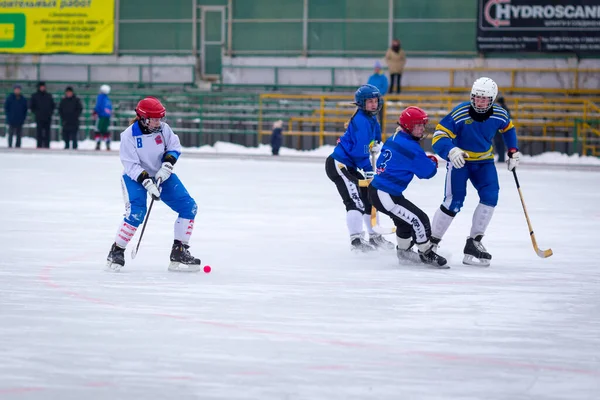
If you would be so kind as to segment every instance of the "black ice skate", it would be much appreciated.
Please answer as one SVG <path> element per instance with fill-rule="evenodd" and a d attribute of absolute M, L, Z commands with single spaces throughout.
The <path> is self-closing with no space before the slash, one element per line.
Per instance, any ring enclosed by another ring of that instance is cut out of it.
<path fill-rule="evenodd" d="M 391 242 L 385 239 L 382 234 L 372 233 L 374 234 L 370 234 L 369 243 L 372 246 L 377 249 L 391 250 L 395 248 L 396 246 Z"/>
<path fill-rule="evenodd" d="M 447 269 L 451 268 L 447 265 L 447 260 L 443 257 L 434 252 L 432 245 L 429 249 L 424 252 L 419 251 L 419 256 L 422 262 L 434 268 Z"/>
<path fill-rule="evenodd" d="M 107 257 L 107 267 L 113 271 L 118 272 L 125 264 L 125 260 L 124 251 L 126 250 L 120 247 L 114 242 Z"/>
<path fill-rule="evenodd" d="M 183 242 L 176 240 L 175 239 L 170 256 L 170 263 L 168 269 L 169 271 L 180 272 L 197 272 L 200 270 L 201 260 L 194 257 L 190 254 L 189 250 L 189 245 L 181 243 Z"/>
<path fill-rule="evenodd" d="M 376 251 L 376 248 L 374 247 L 366 241 L 364 240 L 363 235 L 354 235 L 352 236 L 351 237 L 351 250 L 355 252 L 367 252 Z"/>
<path fill-rule="evenodd" d="M 487 251 L 481 242 L 483 235 L 478 235 L 474 238 L 468 237 L 464 249 L 464 255 L 463 264 L 477 266 L 489 266 L 492 258 L 491 254 L 487 252 Z"/>

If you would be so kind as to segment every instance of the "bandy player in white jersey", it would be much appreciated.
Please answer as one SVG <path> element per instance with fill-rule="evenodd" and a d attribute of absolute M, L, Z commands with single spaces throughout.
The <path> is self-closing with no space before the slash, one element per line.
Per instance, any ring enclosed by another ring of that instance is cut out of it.
<path fill-rule="evenodd" d="M 159 100 L 153 97 L 146 97 L 136 105 L 136 117 L 131 126 L 121 133 L 120 158 L 124 168 L 122 179 L 122 187 L 126 210 L 125 217 L 119 228 L 107 259 L 107 264 L 110 269 L 118 271 L 125 265 L 124 251 L 127 245 L 144 219 L 147 211 L 147 196 L 148 192 L 156 200 L 161 200 L 174 211 L 178 213 L 174 228 L 174 242 L 171 250 L 169 271 L 199 272 L 201 261 L 189 254 L 189 242 L 193 229 L 197 206 L 176 174 L 171 172 L 181 153 L 181 145 L 178 137 L 164 120 L 166 110 Z"/>

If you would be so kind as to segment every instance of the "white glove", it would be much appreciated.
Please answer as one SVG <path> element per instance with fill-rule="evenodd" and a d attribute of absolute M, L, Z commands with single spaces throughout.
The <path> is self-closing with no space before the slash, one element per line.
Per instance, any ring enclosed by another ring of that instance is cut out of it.
<path fill-rule="evenodd" d="M 152 196 L 154 200 L 160 200 L 160 190 L 151 178 L 146 178 L 142 183 L 143 186 L 147 191 Z"/>
<path fill-rule="evenodd" d="M 450 151 L 448 156 L 449 160 L 453 166 L 453 167 L 458 169 L 463 167 L 465 164 L 465 159 L 468 155 L 468 154 L 464 152 L 465 151 L 457 147 L 453 147 Z"/>
<path fill-rule="evenodd" d="M 161 167 L 155 176 L 156 179 L 161 181 L 162 182 L 166 181 L 170 176 L 171 175 L 173 170 L 173 166 L 171 163 L 167 162 L 163 162 Z"/>
<path fill-rule="evenodd" d="M 374 175 L 374 171 L 365 171 L 364 174 L 366 179 L 373 179 Z"/>
<path fill-rule="evenodd" d="M 370 147 L 370 151 L 372 154 L 376 154 L 380 152 L 382 147 L 382 143 L 377 141 L 374 141 L 372 146 Z"/>
<path fill-rule="evenodd" d="M 508 152 L 508 159 L 506 160 L 508 169 L 509 171 L 513 171 L 519 164 L 521 155 L 522 155 L 519 151 L 513 148 L 510 148 Z"/>

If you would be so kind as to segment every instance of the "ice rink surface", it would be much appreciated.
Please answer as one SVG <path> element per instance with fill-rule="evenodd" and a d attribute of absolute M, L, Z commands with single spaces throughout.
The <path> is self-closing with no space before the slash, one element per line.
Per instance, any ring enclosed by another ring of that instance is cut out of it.
<path fill-rule="evenodd" d="M 343 206 L 333 184 L 326 178 L 323 163 L 185 158 L 174 168 L 200 207 L 190 251 L 214 269 L 210 274 L 179 274 L 166 271 L 176 215 L 160 202 L 152 211 L 138 257 L 131 261 L 129 244 L 125 269 L 119 274 L 104 271 L 105 259 L 124 211 L 120 185 L 121 166 L 117 157 L 37 153 L 2 154 L 0 212 L 0 399 L 277 399 L 528 400 L 596 400 L 600 398 L 600 258 L 598 235 L 600 216 L 600 172 L 522 167 L 518 175 L 540 247 L 554 250 L 552 258 L 542 259 L 535 256 L 512 175 L 499 165 L 500 201 L 484 242 L 493 257 L 491 268 L 462 266 L 462 251 L 478 196 L 470 185 L 467 202 L 444 238 L 440 252 L 449 257 L 450 271 L 399 265 L 393 251 L 368 256 L 350 253 Z M 414 180 L 405 195 L 432 216 L 442 200 L 445 170 L 441 167 L 436 177 L 428 181 Z"/>

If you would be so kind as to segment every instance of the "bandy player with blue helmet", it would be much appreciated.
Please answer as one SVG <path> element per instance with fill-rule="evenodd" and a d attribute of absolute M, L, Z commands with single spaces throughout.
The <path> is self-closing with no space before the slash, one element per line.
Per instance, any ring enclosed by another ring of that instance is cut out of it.
<path fill-rule="evenodd" d="M 124 252 L 127 245 L 144 219 L 147 211 L 147 193 L 157 200 L 161 200 L 178 214 L 174 227 L 174 241 L 170 256 L 169 271 L 198 272 L 201 261 L 189 254 L 189 242 L 193 229 L 197 206 L 176 174 L 171 172 L 181 153 L 180 139 L 164 121 L 166 109 L 157 98 L 146 97 L 136 105 L 136 117 L 128 128 L 121 133 L 120 158 L 125 170 L 121 181 L 126 210 L 125 217 L 119 227 L 113 244 L 107 258 L 107 267 L 118 272 L 125 264 Z"/>
<path fill-rule="evenodd" d="M 492 143 L 495 135 L 501 133 L 508 149 L 507 167 L 511 172 L 518 166 L 521 155 L 517 147 L 516 131 L 508 114 L 501 106 L 494 104 L 499 89 L 491 78 L 483 77 L 475 81 L 472 88 L 469 101 L 461 103 L 440 121 L 435 130 L 432 142 L 435 153 L 448 161 L 445 188 L 445 195 L 443 203 L 435 213 L 432 224 L 432 242 L 438 245 L 457 213 L 461 210 L 466 195 L 467 181 L 471 181 L 478 193 L 480 201 L 473 214 L 471 230 L 464 248 L 463 264 L 489 266 L 492 257 L 481 242 L 498 202 L 499 186 Z"/>
<path fill-rule="evenodd" d="M 350 238 L 352 250 L 367 252 L 382 248 L 393 249 L 394 245 L 378 234 L 373 231 L 370 220 L 371 208 L 366 187 L 359 187 L 359 180 L 373 178 L 374 173 L 370 158 L 371 154 L 377 154 L 381 147 L 381 127 L 376 118 L 383 105 L 381 94 L 375 86 L 367 84 L 360 87 L 355 93 L 355 99 L 356 111 L 348 122 L 345 133 L 339 140 L 333 152 L 327 159 L 325 164 L 327 176 L 334 182 L 346 208 L 346 220 Z M 367 227 L 370 241 L 366 242 L 363 230 L 363 222 Z"/>

